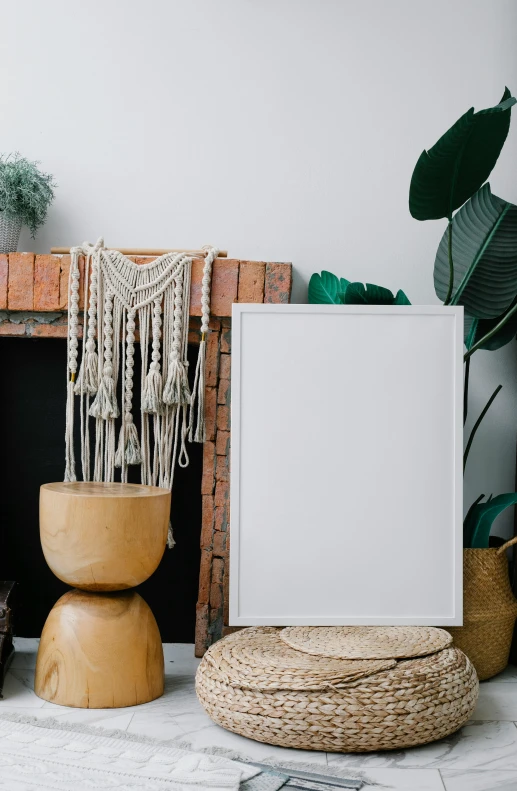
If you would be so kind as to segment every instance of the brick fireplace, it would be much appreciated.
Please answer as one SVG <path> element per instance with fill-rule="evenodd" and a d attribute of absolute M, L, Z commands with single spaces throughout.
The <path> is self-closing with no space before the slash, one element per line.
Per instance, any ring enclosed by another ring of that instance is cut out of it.
<path fill-rule="evenodd" d="M 211 318 L 207 352 L 206 399 L 207 439 L 203 448 L 202 497 L 201 555 L 198 599 L 196 609 L 196 655 L 201 656 L 209 645 L 232 629 L 228 625 L 228 561 L 230 530 L 229 507 L 230 424 L 231 306 L 233 302 L 258 303 L 289 303 L 292 280 L 291 264 L 218 259 L 214 262 L 211 295 Z M 23 338 L 67 338 L 67 298 L 70 257 L 66 255 L 38 255 L 31 253 L 0 254 L 0 335 Z M 198 343 L 201 308 L 201 284 L 203 260 L 193 259 L 189 343 Z M 135 263 L 148 263 L 152 258 L 132 256 Z M 84 259 L 80 263 L 82 277 L 84 273 Z"/>

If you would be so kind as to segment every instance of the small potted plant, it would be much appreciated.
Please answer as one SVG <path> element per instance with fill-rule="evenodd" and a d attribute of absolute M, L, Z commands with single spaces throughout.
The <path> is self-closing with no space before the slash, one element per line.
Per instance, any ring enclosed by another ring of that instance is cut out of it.
<path fill-rule="evenodd" d="M 53 199 L 55 182 L 52 175 L 41 172 L 37 163 L 22 157 L 18 154 L 4 156 L 0 155 L 0 253 L 16 252 L 22 225 L 28 225 L 33 238 L 37 230 L 45 221 L 49 206 Z"/>

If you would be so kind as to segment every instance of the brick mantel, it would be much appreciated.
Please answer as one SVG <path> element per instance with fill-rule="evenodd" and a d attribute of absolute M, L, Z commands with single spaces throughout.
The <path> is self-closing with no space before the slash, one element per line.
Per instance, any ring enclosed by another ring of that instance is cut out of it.
<path fill-rule="evenodd" d="M 196 609 L 196 655 L 201 656 L 208 646 L 231 629 L 228 625 L 229 511 L 230 427 L 231 303 L 289 303 L 292 281 L 292 264 L 216 259 L 213 268 L 211 294 L 211 331 L 208 337 L 206 387 L 206 412 L 207 438 L 203 450 L 201 556 L 198 602 Z M 70 255 L 37 255 L 33 253 L 0 254 L 0 336 L 44 338 L 67 338 L 67 302 Z M 201 287 L 203 259 L 193 259 L 189 342 L 199 343 L 199 318 L 201 314 Z M 152 258 L 131 256 L 136 263 L 148 263 Z M 80 285 L 80 311 L 84 309 L 82 283 Z M 80 259 L 81 281 L 84 275 L 84 259 Z"/>

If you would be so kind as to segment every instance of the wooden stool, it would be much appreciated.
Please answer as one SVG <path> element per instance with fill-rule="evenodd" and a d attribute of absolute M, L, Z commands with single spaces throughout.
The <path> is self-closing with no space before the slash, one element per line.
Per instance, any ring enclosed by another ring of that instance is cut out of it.
<path fill-rule="evenodd" d="M 130 706 L 150 701 L 163 694 L 164 680 L 163 652 L 159 630 L 150 608 L 136 592 L 128 590 L 144 581 L 156 570 L 165 550 L 170 510 L 171 491 L 161 488 L 134 484 L 74 482 L 46 484 L 40 488 L 40 537 L 46 561 L 58 578 L 76 587 L 60 598 L 49 614 L 42 633 L 36 665 L 35 692 L 41 698 L 62 705 L 86 708 L 106 708 Z"/>

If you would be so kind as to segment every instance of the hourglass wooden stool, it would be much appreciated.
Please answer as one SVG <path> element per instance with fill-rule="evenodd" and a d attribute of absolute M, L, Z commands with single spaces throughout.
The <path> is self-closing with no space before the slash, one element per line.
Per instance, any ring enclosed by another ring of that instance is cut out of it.
<path fill-rule="evenodd" d="M 164 678 L 163 652 L 159 630 L 151 610 L 141 596 L 130 589 L 146 580 L 156 569 L 165 551 L 170 510 L 170 490 L 135 484 L 74 482 L 45 484 L 40 490 L 40 537 L 45 558 L 54 575 L 75 588 L 59 599 L 49 614 L 42 633 L 36 664 L 35 691 L 40 698 L 62 705 L 85 708 L 109 708 L 129 706 L 151 701 L 163 694 Z"/>

